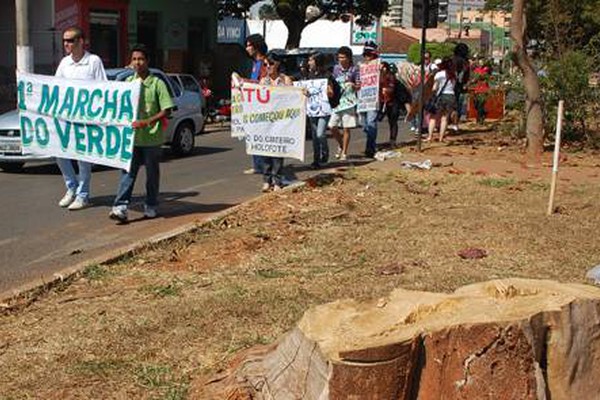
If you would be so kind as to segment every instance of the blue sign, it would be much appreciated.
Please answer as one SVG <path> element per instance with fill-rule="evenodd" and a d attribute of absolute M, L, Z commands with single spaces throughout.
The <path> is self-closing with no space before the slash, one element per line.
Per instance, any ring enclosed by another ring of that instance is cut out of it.
<path fill-rule="evenodd" d="M 246 25 L 245 20 L 228 17 L 218 21 L 217 30 L 217 43 L 237 43 L 243 45 L 246 35 Z"/>

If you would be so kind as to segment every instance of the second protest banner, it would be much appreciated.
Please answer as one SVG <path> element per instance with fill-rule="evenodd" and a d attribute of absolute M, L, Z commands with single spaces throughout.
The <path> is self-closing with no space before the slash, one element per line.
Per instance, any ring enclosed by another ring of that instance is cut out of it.
<path fill-rule="evenodd" d="M 277 157 L 287 157 L 304 161 L 304 153 L 306 118 L 306 97 L 301 89 L 289 86 L 268 86 L 245 82 L 241 86 L 236 84 L 232 89 L 232 110 L 231 127 L 232 137 L 245 138 L 247 154 Z"/>
<path fill-rule="evenodd" d="M 380 67 L 379 60 L 366 64 L 361 64 L 360 69 L 360 89 L 358 95 L 358 101 L 357 112 L 363 112 L 378 110 L 379 81 Z"/>

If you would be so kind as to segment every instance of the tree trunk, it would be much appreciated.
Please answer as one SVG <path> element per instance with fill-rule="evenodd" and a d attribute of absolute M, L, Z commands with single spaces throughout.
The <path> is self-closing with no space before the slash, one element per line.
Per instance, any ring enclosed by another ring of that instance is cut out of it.
<path fill-rule="evenodd" d="M 513 59 L 523 74 L 524 85 L 526 94 L 526 123 L 527 153 L 530 161 L 535 162 L 539 160 L 543 151 L 543 144 L 544 138 L 542 101 L 539 80 L 537 74 L 530 58 L 527 53 L 525 44 L 526 30 L 525 0 L 513 0 L 513 5 L 511 25 L 511 36 L 514 42 L 513 55 Z"/>
<path fill-rule="evenodd" d="M 289 50 L 298 48 L 300 46 L 301 36 L 302 32 L 306 25 L 305 19 L 290 17 L 282 19 L 288 30 L 288 36 L 285 47 Z"/>

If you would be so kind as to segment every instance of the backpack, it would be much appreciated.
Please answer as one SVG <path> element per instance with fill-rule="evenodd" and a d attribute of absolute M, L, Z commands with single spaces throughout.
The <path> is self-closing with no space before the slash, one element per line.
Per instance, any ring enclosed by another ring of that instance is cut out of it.
<path fill-rule="evenodd" d="M 412 97 L 409 91 L 406 87 L 401 81 L 396 78 L 395 79 L 395 86 L 394 95 L 395 101 L 402 105 L 403 104 L 411 103 L 412 101 Z"/>
<path fill-rule="evenodd" d="M 328 81 L 327 93 L 329 102 L 331 108 L 335 108 L 339 105 L 342 93 L 341 85 L 334 79 L 330 77 Z"/>

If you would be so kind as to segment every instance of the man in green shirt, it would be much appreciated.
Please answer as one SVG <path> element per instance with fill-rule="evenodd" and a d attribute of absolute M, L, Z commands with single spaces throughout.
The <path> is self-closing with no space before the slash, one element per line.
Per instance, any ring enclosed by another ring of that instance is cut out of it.
<path fill-rule="evenodd" d="M 135 130 L 135 135 L 133 155 L 129 172 L 122 170 L 118 191 L 109 217 L 123 223 L 128 221 L 128 209 L 139 168 L 144 164 L 146 168 L 146 195 L 144 211 L 144 218 L 155 218 L 157 214 L 160 173 L 159 169 L 163 140 L 163 131 L 166 127 L 166 121 L 174 105 L 165 83 L 159 78 L 150 74 L 148 63 L 147 51 L 144 45 L 137 45 L 131 51 L 131 66 L 136 73 L 127 81 L 141 80 L 141 88 L 138 112 L 138 120 L 131 125 Z"/>

